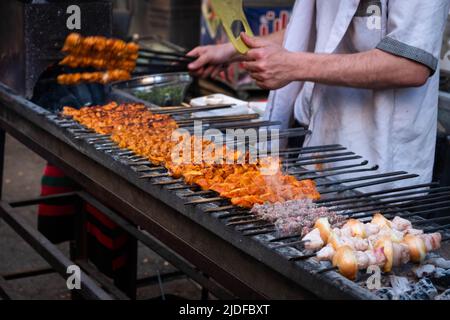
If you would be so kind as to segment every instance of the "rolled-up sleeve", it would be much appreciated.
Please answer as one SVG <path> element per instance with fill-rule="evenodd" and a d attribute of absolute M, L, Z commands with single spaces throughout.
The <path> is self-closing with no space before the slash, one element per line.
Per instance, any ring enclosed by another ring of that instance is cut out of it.
<path fill-rule="evenodd" d="M 377 46 L 377 49 L 418 62 L 430 68 L 432 76 L 434 74 L 438 66 L 439 57 L 442 44 L 442 37 L 449 12 L 449 6 L 450 0 L 390 0 L 388 4 L 387 34 Z"/>

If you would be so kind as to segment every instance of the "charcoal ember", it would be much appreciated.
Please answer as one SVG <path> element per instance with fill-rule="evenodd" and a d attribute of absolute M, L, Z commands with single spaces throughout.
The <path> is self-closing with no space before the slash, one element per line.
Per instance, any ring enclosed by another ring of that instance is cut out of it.
<path fill-rule="evenodd" d="M 435 297 L 435 300 L 450 300 L 450 289 L 449 289 L 445 291 L 441 294 Z"/>
<path fill-rule="evenodd" d="M 435 257 L 428 259 L 426 262 L 427 264 L 431 264 L 439 268 L 448 269 L 450 269 L 450 260 L 447 260 L 441 257 Z"/>
<path fill-rule="evenodd" d="M 414 298 L 414 299 L 418 299 L 425 300 L 434 299 L 434 297 L 438 295 L 438 291 L 437 290 L 430 279 L 426 278 L 424 278 L 415 284 L 413 289 L 411 293 Z"/>
<path fill-rule="evenodd" d="M 380 299 L 385 300 L 393 300 L 395 299 L 395 295 L 393 290 L 390 288 L 381 288 L 375 292 L 375 295 L 379 297 Z"/>
<path fill-rule="evenodd" d="M 433 275 L 432 280 L 434 284 L 439 286 L 446 287 L 450 287 L 450 269 L 436 268 L 436 270 L 434 274 Z"/>
<path fill-rule="evenodd" d="M 436 268 L 434 265 L 430 264 L 426 264 L 424 265 L 418 266 L 414 271 L 415 275 L 419 278 L 427 277 L 435 273 Z"/>

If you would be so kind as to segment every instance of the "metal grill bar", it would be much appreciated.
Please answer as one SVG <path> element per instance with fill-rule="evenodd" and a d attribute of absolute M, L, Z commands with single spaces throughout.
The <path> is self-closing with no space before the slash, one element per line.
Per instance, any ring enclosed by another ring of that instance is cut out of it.
<path fill-rule="evenodd" d="M 372 182 L 365 183 L 349 186 L 346 187 L 341 189 L 330 190 L 321 192 L 322 194 L 337 193 L 341 193 L 352 190 L 371 186 L 382 184 L 399 181 L 401 180 L 410 179 L 418 177 L 418 175 L 416 174 L 411 174 L 407 175 L 391 178 L 379 180 Z"/>
<path fill-rule="evenodd" d="M 410 190 L 427 188 L 434 187 L 438 185 L 438 183 L 434 182 L 432 183 L 422 184 L 409 186 L 405 187 L 397 188 L 386 190 L 378 191 L 367 193 L 356 195 L 340 197 L 324 199 L 315 201 L 316 204 L 328 203 L 333 202 L 337 202 L 356 199 L 365 198 L 375 195 L 379 195 L 388 194 L 404 191 Z"/>

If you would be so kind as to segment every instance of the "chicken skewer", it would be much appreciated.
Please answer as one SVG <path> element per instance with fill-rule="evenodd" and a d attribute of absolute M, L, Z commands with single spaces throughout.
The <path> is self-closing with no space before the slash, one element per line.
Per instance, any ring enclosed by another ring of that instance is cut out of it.
<path fill-rule="evenodd" d="M 358 270 L 365 269 L 372 265 L 382 266 L 384 272 L 390 272 L 393 267 L 408 263 L 409 261 L 420 263 L 425 259 L 426 253 L 440 248 L 441 237 L 440 233 L 424 234 L 422 230 L 413 229 L 410 221 L 400 218 L 389 221 L 381 215 L 375 215 L 370 223 L 366 224 L 356 220 L 350 220 L 340 229 L 332 229 L 325 217 L 316 221 L 316 228 L 304 237 L 305 248 L 312 250 L 321 249 L 315 254 L 318 261 L 332 261 L 333 267 L 338 269 L 343 275 L 352 280 L 356 278 Z"/>
<path fill-rule="evenodd" d="M 112 103 L 102 107 L 91 107 L 78 110 L 66 107 L 63 113 L 96 132 L 102 134 L 109 134 L 112 141 L 116 143 L 117 147 L 129 150 L 147 159 L 155 165 L 164 166 L 169 170 L 169 174 L 175 179 L 182 178 L 189 184 L 196 184 L 204 190 L 213 190 L 225 198 L 229 198 L 234 205 L 250 208 L 256 203 L 273 202 L 307 198 L 316 199 L 320 197 L 312 180 L 306 180 L 298 181 L 295 177 L 282 174 L 280 170 L 280 164 L 278 159 L 269 157 L 260 159 L 255 163 L 249 163 L 248 154 L 242 154 L 237 151 L 228 150 L 226 146 L 217 146 L 212 142 L 188 134 L 174 141 L 173 134 L 178 127 L 177 123 L 168 115 L 154 114 L 141 105 L 119 105 Z M 177 148 L 185 142 L 190 152 L 185 153 L 183 148 Z M 199 152 L 196 152 L 196 145 L 200 145 Z"/>

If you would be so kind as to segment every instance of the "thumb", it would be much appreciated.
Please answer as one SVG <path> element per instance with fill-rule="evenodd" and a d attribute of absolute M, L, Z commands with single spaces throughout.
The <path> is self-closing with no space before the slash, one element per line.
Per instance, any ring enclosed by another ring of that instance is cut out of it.
<path fill-rule="evenodd" d="M 261 39 L 256 37 L 252 37 L 243 32 L 241 32 L 240 36 L 241 38 L 248 47 L 253 48 L 258 48 L 263 47 L 267 45 L 267 42 Z"/>

